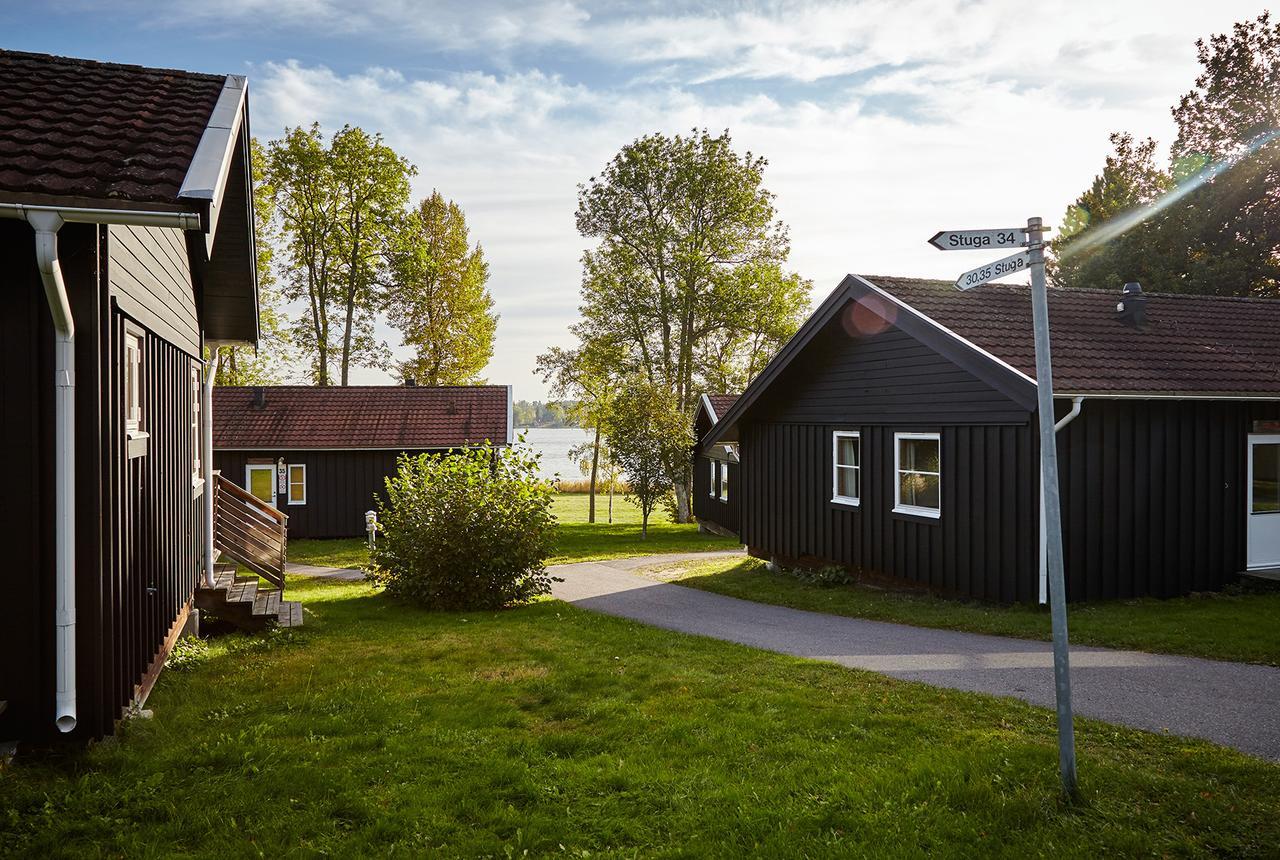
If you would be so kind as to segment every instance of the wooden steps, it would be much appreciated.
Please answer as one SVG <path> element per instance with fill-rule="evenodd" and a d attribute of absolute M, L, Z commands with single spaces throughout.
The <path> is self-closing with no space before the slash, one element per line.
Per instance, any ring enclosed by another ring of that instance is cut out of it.
<path fill-rule="evenodd" d="M 260 586 L 258 577 L 236 577 L 236 565 L 219 563 L 215 565 L 214 587 L 198 587 L 195 596 L 196 607 L 245 630 L 257 631 L 271 627 L 300 627 L 303 622 L 301 602 L 283 600 L 281 589 Z"/>

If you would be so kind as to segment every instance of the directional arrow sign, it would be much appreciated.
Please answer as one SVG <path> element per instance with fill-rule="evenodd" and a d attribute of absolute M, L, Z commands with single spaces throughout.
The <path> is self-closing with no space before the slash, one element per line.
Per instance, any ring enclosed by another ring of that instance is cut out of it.
<path fill-rule="evenodd" d="M 1028 270 L 1030 263 L 1030 251 L 1024 251 L 966 272 L 960 276 L 954 285 L 961 290 L 968 290 L 993 280 L 1012 274 Z"/>
<path fill-rule="evenodd" d="M 990 248 L 1002 249 L 1020 247 L 1025 244 L 1025 228 L 1016 228 L 975 230 L 940 231 L 928 241 L 937 248 L 944 251 L 957 250 L 978 250 Z"/>

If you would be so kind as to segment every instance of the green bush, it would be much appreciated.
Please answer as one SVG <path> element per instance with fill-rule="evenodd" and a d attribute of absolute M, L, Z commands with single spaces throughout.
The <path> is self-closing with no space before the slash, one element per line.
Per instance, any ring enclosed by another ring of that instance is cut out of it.
<path fill-rule="evenodd" d="M 498 450 L 487 445 L 461 453 L 399 457 L 397 474 L 386 481 L 387 501 L 379 503 L 379 531 L 371 557 L 370 579 L 393 595 L 428 608 L 452 610 L 491 609 L 522 602 L 550 591 L 551 577 L 546 573 L 544 561 L 554 552 L 557 525 L 551 511 L 553 483 L 537 478 L 539 456 L 522 447 Z"/>

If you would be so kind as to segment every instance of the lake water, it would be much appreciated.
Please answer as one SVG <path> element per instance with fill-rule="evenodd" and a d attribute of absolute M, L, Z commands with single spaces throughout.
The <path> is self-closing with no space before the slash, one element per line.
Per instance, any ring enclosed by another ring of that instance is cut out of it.
<path fill-rule="evenodd" d="M 558 473 L 561 478 L 568 480 L 576 480 L 588 477 L 581 473 L 577 463 L 571 460 L 568 453 L 571 447 L 592 439 L 592 431 L 579 428 L 517 428 L 516 435 L 525 434 L 525 445 L 543 454 L 540 465 L 540 475 L 545 478 L 552 478 Z"/>

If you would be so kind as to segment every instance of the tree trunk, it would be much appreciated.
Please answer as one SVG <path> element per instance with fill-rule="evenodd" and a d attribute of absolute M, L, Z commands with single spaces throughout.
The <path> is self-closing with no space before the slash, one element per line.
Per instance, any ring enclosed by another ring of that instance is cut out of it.
<path fill-rule="evenodd" d="M 676 502 L 675 519 L 677 523 L 687 523 L 691 521 L 690 502 L 691 495 L 686 482 L 682 480 L 674 484 L 674 491 L 676 498 Z"/>
<path fill-rule="evenodd" d="M 600 439 L 600 424 L 597 420 L 595 430 L 589 492 L 589 523 L 596 523 L 596 495 Z"/>
<path fill-rule="evenodd" d="M 612 524 L 612 516 L 614 492 L 614 479 L 611 475 L 609 489 L 608 518 L 609 524 Z"/>
<path fill-rule="evenodd" d="M 340 385 L 346 387 L 349 383 L 349 366 L 354 310 L 354 292 L 349 292 L 347 301 L 344 336 L 341 360 L 341 376 Z"/>

